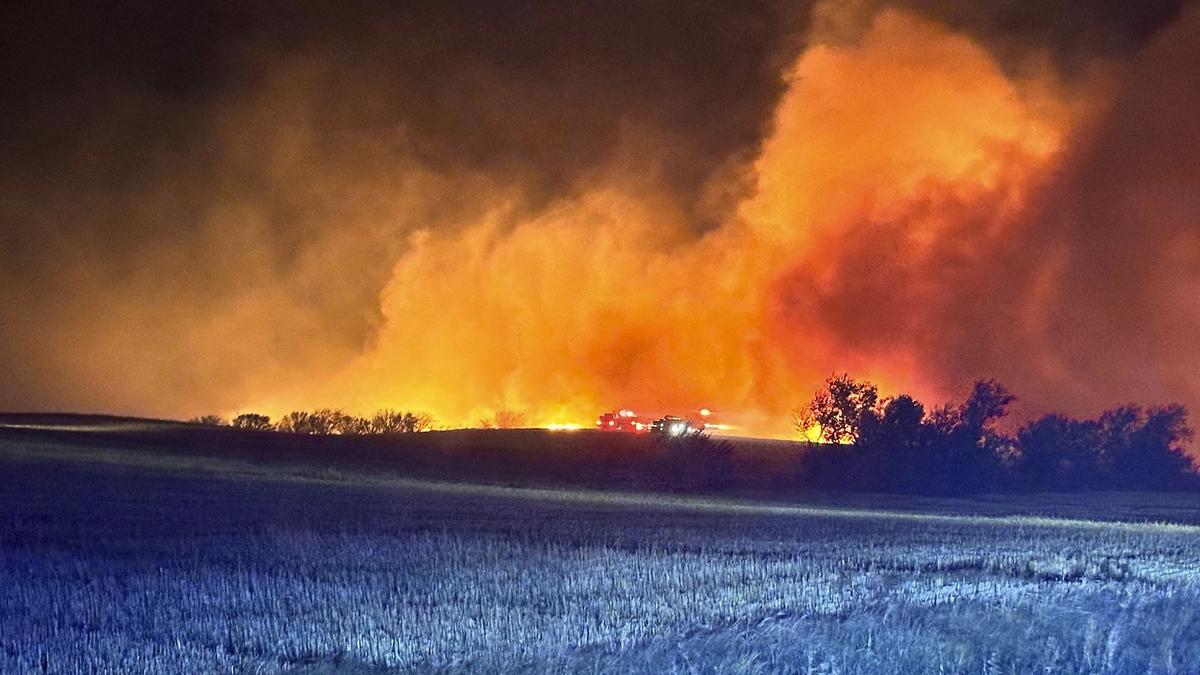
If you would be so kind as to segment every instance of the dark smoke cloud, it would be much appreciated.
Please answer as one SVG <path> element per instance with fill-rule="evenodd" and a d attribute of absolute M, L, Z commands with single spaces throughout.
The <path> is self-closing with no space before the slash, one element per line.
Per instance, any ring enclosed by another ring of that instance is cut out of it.
<path fill-rule="evenodd" d="M 1064 68 L 1070 70 L 1086 66 L 1088 60 L 1098 56 L 1124 57 L 1136 50 L 1161 27 L 1174 19 L 1182 3 L 1177 0 L 1146 0 L 1134 3 L 1105 0 L 995 0 L 991 2 L 963 2 L 959 0 L 904 0 L 900 5 L 939 19 L 952 29 L 966 31 L 1009 61 L 1019 60 L 1031 48 L 1050 50 Z"/>

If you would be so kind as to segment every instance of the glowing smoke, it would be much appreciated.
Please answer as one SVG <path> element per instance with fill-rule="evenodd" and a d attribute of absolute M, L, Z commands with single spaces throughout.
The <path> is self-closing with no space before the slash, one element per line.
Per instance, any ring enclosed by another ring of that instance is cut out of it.
<path fill-rule="evenodd" d="M 1030 195 L 1058 156 L 1077 113 L 1047 73 L 1031 72 L 1025 81 L 1008 78 L 990 55 L 972 41 L 933 23 L 891 10 L 878 14 L 854 44 L 816 44 L 805 50 L 788 75 L 791 85 L 778 106 L 773 130 L 751 170 L 755 189 L 731 218 L 699 239 L 665 196 L 639 193 L 623 179 L 632 169 L 617 167 L 534 217 L 514 217 L 500 205 L 488 218 L 460 233 L 417 232 L 382 298 L 385 322 L 376 343 L 326 395 L 363 409 L 377 402 L 428 408 L 447 423 L 466 423 L 494 409 L 522 409 L 538 422 L 582 421 L 617 403 L 641 408 L 691 410 L 704 404 L 752 413 L 750 432 L 787 433 L 787 411 L 833 368 L 849 368 L 896 386 L 936 387 L 945 384 L 929 374 L 909 341 L 925 331 L 957 329 L 931 322 L 956 278 L 1014 239 Z M 874 287 L 851 266 L 859 262 L 892 269 L 903 284 Z"/>

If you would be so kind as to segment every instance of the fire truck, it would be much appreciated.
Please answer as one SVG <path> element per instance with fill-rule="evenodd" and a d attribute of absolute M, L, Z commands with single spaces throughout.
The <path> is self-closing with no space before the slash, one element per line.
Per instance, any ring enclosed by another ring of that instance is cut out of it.
<path fill-rule="evenodd" d="M 640 432 L 649 431 L 653 421 L 639 417 L 634 411 L 623 409 L 602 414 L 595 423 L 601 431 L 624 432 Z"/>
<path fill-rule="evenodd" d="M 651 425 L 651 432 L 660 434 L 666 436 L 680 436 L 702 432 L 704 429 L 704 424 L 696 424 L 690 420 L 668 415 L 654 421 Z"/>
<path fill-rule="evenodd" d="M 671 415 L 655 418 L 641 417 L 632 410 L 622 409 L 601 414 L 597 420 L 596 425 L 599 430 L 610 432 L 652 433 L 668 436 L 679 436 L 702 431 L 710 425 Z M 700 415 L 705 416 L 706 410 L 702 410 Z"/>

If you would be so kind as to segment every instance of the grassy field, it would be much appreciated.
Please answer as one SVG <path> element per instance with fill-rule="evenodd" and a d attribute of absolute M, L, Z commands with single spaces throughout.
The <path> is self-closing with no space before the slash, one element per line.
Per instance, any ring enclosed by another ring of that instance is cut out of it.
<path fill-rule="evenodd" d="M 227 452 L 148 452 L 156 443 L 83 443 L 56 426 L 53 433 L 9 432 L 0 442 L 0 672 L 572 672 L 1023 673 L 1027 672 L 1194 673 L 1200 668 L 1200 503 L 1193 496 L 1106 495 L 921 500 L 828 494 L 796 495 L 792 503 L 445 480 L 356 469 L 357 463 L 288 462 Z M 117 433 L 102 422 L 69 433 Z"/>

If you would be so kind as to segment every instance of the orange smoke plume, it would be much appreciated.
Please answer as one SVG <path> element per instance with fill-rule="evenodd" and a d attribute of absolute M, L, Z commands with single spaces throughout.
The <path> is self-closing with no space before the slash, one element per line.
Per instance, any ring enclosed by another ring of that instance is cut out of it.
<path fill-rule="evenodd" d="M 719 225 L 699 237 L 685 214 L 636 175 L 648 165 L 632 156 L 532 217 L 496 197 L 487 216 L 458 230 L 429 229 L 413 232 L 381 299 L 384 322 L 373 345 L 335 379 L 260 402 L 275 410 L 333 401 L 361 411 L 384 406 L 427 410 L 445 425 L 467 425 L 498 410 L 519 410 L 536 424 L 589 424 L 598 412 L 618 406 L 664 410 L 694 410 L 704 406 L 744 413 L 743 433 L 789 435 L 789 411 L 832 370 L 844 370 L 922 395 L 943 395 L 947 381 L 927 376 L 919 354 L 894 336 L 955 329 L 921 312 L 981 258 L 1014 241 L 1035 194 L 1087 110 L 1034 59 L 1021 73 L 1005 72 L 989 53 L 962 34 L 902 12 L 887 9 L 874 16 L 855 41 L 823 41 L 817 35 L 787 73 L 788 88 L 776 111 L 772 132 L 754 162 L 728 171 L 713 193 L 753 186 Z M 890 269 L 905 283 L 892 289 L 872 286 L 880 277 L 859 277 L 846 257 L 853 252 Z"/>

